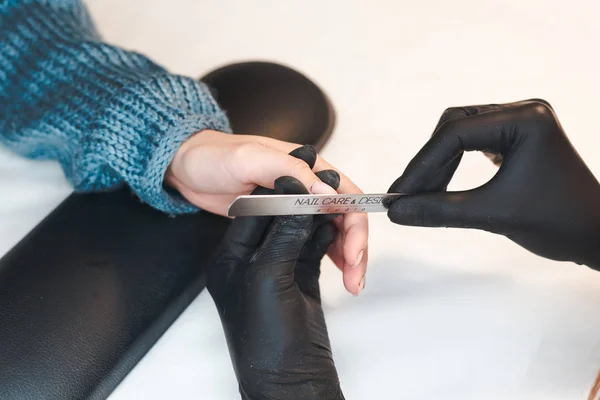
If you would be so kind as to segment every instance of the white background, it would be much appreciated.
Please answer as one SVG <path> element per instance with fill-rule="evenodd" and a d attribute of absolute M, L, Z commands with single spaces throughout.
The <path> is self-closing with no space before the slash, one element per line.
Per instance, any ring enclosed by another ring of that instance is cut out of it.
<path fill-rule="evenodd" d="M 551 101 L 572 141 L 595 174 L 600 175 L 598 111 L 600 104 L 600 3 L 596 1 L 462 1 L 255 0 L 95 0 L 88 3 L 99 28 L 109 42 L 145 53 L 174 72 L 197 77 L 222 64 L 250 59 L 276 60 L 301 70 L 326 90 L 339 113 L 336 131 L 322 155 L 369 192 L 384 192 L 428 137 L 444 108 L 451 106 L 505 102 L 537 97 Z M 503 238 L 472 231 L 409 228 L 392 225 L 382 213 L 371 217 L 370 263 L 365 292 L 356 298 L 344 293 L 339 272 L 327 260 L 322 281 L 331 341 L 347 399 L 585 399 L 600 364 L 600 273 L 568 263 L 557 263 L 537 258 Z M 217 314 L 208 293 L 202 293 L 112 395 L 111 400 L 142 399 L 234 399 L 239 397 Z M 56 164 L 27 161 L 0 149 L 0 255 L 7 251 L 71 191 Z M 462 189 L 480 185 L 492 176 L 495 168 L 480 154 L 466 156 L 451 189 Z"/>

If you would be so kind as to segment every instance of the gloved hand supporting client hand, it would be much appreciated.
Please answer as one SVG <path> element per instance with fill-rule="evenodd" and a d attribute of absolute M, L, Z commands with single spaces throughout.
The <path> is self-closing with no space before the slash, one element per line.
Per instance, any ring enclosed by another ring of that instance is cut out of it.
<path fill-rule="evenodd" d="M 208 273 L 208 289 L 214 300 L 221 318 L 241 393 L 242 399 L 310 399 L 344 399 L 334 363 L 321 303 L 319 285 L 320 263 L 336 233 L 332 221 L 335 215 L 262 217 L 238 217 L 232 223 L 217 254 L 216 259 Z M 282 177 L 275 182 L 275 194 L 308 194 L 301 182 L 291 177 Z M 320 171 L 318 177 L 335 189 L 339 184 L 339 175 L 334 171 Z M 291 153 L 313 166 L 316 155 L 303 147 Z M 265 194 L 273 191 L 258 187 L 253 194 Z"/>

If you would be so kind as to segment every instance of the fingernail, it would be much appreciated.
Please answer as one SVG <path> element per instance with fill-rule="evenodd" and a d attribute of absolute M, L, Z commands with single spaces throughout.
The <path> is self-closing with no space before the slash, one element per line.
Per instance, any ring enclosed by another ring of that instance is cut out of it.
<path fill-rule="evenodd" d="M 365 286 L 366 280 L 366 275 L 365 277 L 364 275 L 359 284 L 358 289 L 357 295 L 361 293 L 363 290 Z"/>
<path fill-rule="evenodd" d="M 352 266 L 353 269 L 357 267 L 360 263 L 362 260 L 364 254 L 364 250 L 361 250 L 354 263 Z"/>
<path fill-rule="evenodd" d="M 336 190 L 334 189 L 330 186 L 321 181 L 318 181 L 314 182 L 310 189 L 311 193 L 316 194 L 328 194 L 332 195 L 337 194 Z"/>

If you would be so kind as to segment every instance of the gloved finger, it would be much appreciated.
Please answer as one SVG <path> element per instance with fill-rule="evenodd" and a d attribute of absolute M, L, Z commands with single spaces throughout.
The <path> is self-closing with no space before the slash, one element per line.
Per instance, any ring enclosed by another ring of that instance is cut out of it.
<path fill-rule="evenodd" d="M 400 178 L 393 183 L 388 191 L 413 194 L 435 191 L 429 184 L 440 174 L 448 174 L 446 167 L 464 152 L 477 150 L 495 154 L 503 154 L 510 149 L 515 137 L 509 133 L 513 131 L 515 125 L 522 121 L 522 107 L 530 106 L 527 105 L 482 113 L 467 117 L 463 117 L 452 120 L 441 126 L 438 132 L 434 135 L 411 161 Z"/>
<path fill-rule="evenodd" d="M 546 101 L 542 99 L 533 98 L 528 100 L 499 104 L 474 105 L 459 107 L 452 107 L 445 110 L 437 125 L 435 134 L 442 125 L 447 122 L 462 117 L 466 117 L 498 110 L 504 110 L 512 108 L 519 107 L 529 104 L 543 104 L 551 110 L 553 110 L 552 106 Z M 498 166 L 502 164 L 503 158 L 502 154 L 498 154 L 483 152 L 494 164 Z M 460 161 L 460 157 L 458 162 L 454 161 L 452 162 L 457 165 L 454 168 L 455 171 Z M 443 186 L 447 187 L 448 182 Z M 435 188 L 431 191 L 437 191 Z"/>
<path fill-rule="evenodd" d="M 323 215 L 315 215 L 313 225 L 312 232 L 305 247 L 302 251 L 301 258 L 307 260 L 307 259 L 318 260 L 317 265 L 320 265 L 320 260 L 325 254 L 329 246 L 333 241 L 336 233 L 339 233 L 335 226 L 331 223 L 338 215 L 332 214 L 327 214 Z M 275 187 L 276 193 L 282 194 L 289 193 L 301 193 L 302 190 L 300 182 L 291 177 L 283 177 L 276 181 Z M 339 174 L 333 170 L 317 171 L 317 175 L 326 183 L 335 189 L 338 187 L 340 180 Z M 322 233 L 318 238 L 314 236 L 326 225 L 328 226 L 322 232 L 331 232 L 331 238 L 324 238 Z M 320 252 L 316 250 L 319 248 Z"/>
<path fill-rule="evenodd" d="M 265 234 L 266 229 L 272 221 L 273 217 L 238 217 L 232 223 L 225 236 L 223 243 L 222 249 L 229 252 L 236 257 L 243 257 L 248 256 L 254 252 L 260 243 Z M 308 146 L 302 146 L 290 152 L 289 155 L 304 161 L 311 169 L 314 165 L 317 158 L 315 147 L 307 145 Z M 250 195 L 264 195 L 276 193 L 275 191 L 258 185 Z M 301 186 L 296 186 L 296 190 L 306 191 L 303 185 L 298 181 Z"/>
<path fill-rule="evenodd" d="M 340 175 L 334 170 L 323 170 L 315 173 L 324 182 L 331 187 L 335 190 L 337 190 L 340 184 Z M 326 214 L 322 215 L 315 215 L 314 220 L 315 229 L 322 225 L 331 221 L 340 215 L 338 214 Z"/>
<path fill-rule="evenodd" d="M 404 196 L 395 201 L 388 211 L 388 216 L 393 223 L 410 226 L 462 228 L 478 229 L 499 234 L 502 222 L 495 212 L 487 207 L 485 197 L 481 194 L 482 188 L 460 192 L 443 192 Z"/>
<path fill-rule="evenodd" d="M 467 117 L 489 112 L 508 109 L 533 104 L 542 104 L 553 110 L 551 105 L 545 100 L 537 98 L 532 98 L 526 100 L 497 104 L 473 105 L 457 107 L 452 107 L 445 110 L 437 125 L 436 130 L 446 122 L 462 117 Z"/>
<path fill-rule="evenodd" d="M 478 150 L 482 152 L 497 165 L 502 164 L 503 160 L 501 149 L 491 146 L 475 146 L 471 149 L 459 149 L 455 152 L 447 154 L 440 164 L 431 167 L 436 171 L 428 171 L 426 179 L 417 173 L 420 163 L 428 163 L 434 143 L 441 143 L 435 138 L 443 134 L 447 134 L 449 130 L 461 129 L 466 118 L 468 120 L 475 116 L 480 121 L 484 120 L 481 115 L 495 113 L 497 116 L 499 111 L 513 110 L 517 114 L 522 107 L 530 106 L 543 105 L 552 110 L 551 106 L 547 101 L 540 99 L 530 99 L 522 101 L 500 104 L 474 105 L 448 108 L 442 115 L 430 140 L 404 171 L 401 177 L 390 187 L 389 192 L 420 193 L 445 191 L 462 158 L 463 151 Z M 456 140 L 457 144 L 464 138 L 457 134 L 451 140 Z M 480 132 L 478 136 L 484 136 L 485 132 Z"/>
<path fill-rule="evenodd" d="M 466 116 L 471 116 L 475 115 L 494 111 L 505 110 L 526 105 L 537 104 L 541 104 L 547 107 L 552 110 L 553 109 L 549 102 L 542 99 L 536 98 L 529 99 L 512 102 L 497 104 L 474 105 L 459 107 L 461 109 L 466 113 Z"/>
<path fill-rule="evenodd" d="M 459 118 L 466 117 L 470 115 L 464 107 L 452 107 L 445 110 L 442 114 L 440 118 L 432 135 L 433 136 L 438 132 L 439 128 L 447 122 Z"/>
<path fill-rule="evenodd" d="M 313 194 L 335 194 L 340 181 L 339 173 L 332 171 L 325 174 L 321 174 L 320 171 L 314 174 L 321 180 L 321 182 L 315 182 L 311 187 L 307 186 Z M 292 156 L 300 159 L 307 163 L 311 170 L 315 167 L 316 162 L 318 158 L 316 148 L 311 145 L 304 145 L 288 153 Z M 337 174 L 337 181 L 331 173 Z M 323 178 L 329 179 L 324 182 Z M 326 187 L 320 183 L 324 183 Z M 332 186 L 333 183 L 335 187 Z"/>
<path fill-rule="evenodd" d="M 230 257 L 238 259 L 242 259 L 250 257 L 259 246 L 269 225 L 273 219 L 272 217 L 264 217 L 238 217 L 233 220 L 225 234 L 220 246 L 219 254 L 223 255 L 226 254 Z M 254 195 L 261 195 L 274 194 L 273 190 L 258 186 L 251 194 Z"/>
<path fill-rule="evenodd" d="M 300 290 L 304 293 L 316 299 L 320 299 L 319 281 L 321 260 L 325 255 L 329 247 L 336 237 L 337 230 L 332 223 L 326 223 L 315 230 L 311 238 L 305 246 L 301 253 L 295 272 L 295 279 Z"/>
<path fill-rule="evenodd" d="M 410 177 L 407 176 L 408 166 L 402 176 L 396 180 L 389 189 L 388 193 L 403 191 L 399 193 L 411 193 L 416 192 L 421 193 L 445 191 L 456 171 L 462 159 L 463 153 L 459 153 L 446 164 L 442 166 L 436 174 L 430 177 L 427 181 L 420 184 L 417 192 L 414 184 L 409 183 Z M 450 121 L 467 117 L 471 115 L 465 107 L 453 107 L 445 110 L 439 119 L 432 135 L 434 137 L 439 134 L 440 128 Z"/>
<path fill-rule="evenodd" d="M 274 192 L 277 194 L 309 194 L 302 182 L 293 177 L 285 176 L 277 179 L 274 185 L 275 187 Z M 337 187 L 339 184 L 339 175 L 336 171 L 330 170 L 320 171 L 316 173 L 325 183 L 332 187 Z M 315 228 L 334 219 L 339 215 L 336 214 L 323 214 L 314 216 L 315 222 Z"/>
<path fill-rule="evenodd" d="M 293 215 L 291 216 L 279 216 L 274 219 L 270 227 L 262 244 L 255 254 L 254 261 L 254 265 L 260 266 L 261 270 L 266 271 L 271 277 L 291 276 L 301 252 L 312 231 L 313 219 L 313 215 Z M 281 194 L 307 194 L 308 192 L 304 185 L 298 180 L 293 177 L 279 177 L 274 184 L 276 193 Z M 285 280 L 278 280 L 278 282 L 285 282 Z"/>
<path fill-rule="evenodd" d="M 309 194 L 308 190 L 305 187 L 299 180 L 293 177 L 289 176 L 283 176 L 275 180 L 274 185 L 274 194 L 293 194 L 302 195 Z"/>
<path fill-rule="evenodd" d="M 345 266 L 343 245 L 345 233 L 343 223 L 344 219 L 338 214 L 328 214 L 324 215 L 315 215 L 314 220 L 313 233 L 322 226 L 335 220 L 334 230 L 338 235 L 333 239 L 337 244 L 330 246 L 330 250 L 328 254 L 333 263 L 341 270 L 342 272 Z M 338 190 L 341 183 L 341 177 L 339 173 L 332 169 L 326 169 L 316 173 L 319 178 L 324 182 L 336 190 Z"/>
<path fill-rule="evenodd" d="M 421 192 L 428 192 L 445 191 L 456 171 L 462 159 L 462 154 L 460 154 L 452 160 L 446 165 L 442 169 L 436 176 L 432 176 L 426 187 L 422 188 Z M 432 136 L 436 135 L 444 124 L 449 121 L 469 116 L 469 113 L 462 107 L 455 107 L 453 108 L 449 108 L 444 111 L 437 124 Z"/>
<path fill-rule="evenodd" d="M 274 278 L 278 276 L 290 276 L 294 271 L 295 265 L 305 244 L 311 233 L 313 220 L 311 215 L 295 215 L 293 216 L 282 216 L 276 217 L 271 225 L 263 242 L 255 254 L 253 261 L 253 265 L 259 266 L 262 271 L 269 271 L 268 274 Z"/>
<path fill-rule="evenodd" d="M 304 259 L 315 259 L 319 260 L 324 257 L 330 245 L 335 238 L 336 232 L 335 226 L 331 223 L 327 223 L 315 230 L 313 237 L 310 243 L 307 243 L 302 253 L 301 258 Z"/>
<path fill-rule="evenodd" d="M 338 172 L 334 170 L 324 170 L 316 172 L 316 175 L 325 183 L 331 187 L 335 190 L 337 190 L 339 186 L 341 181 L 340 176 Z"/>
<path fill-rule="evenodd" d="M 310 169 L 313 169 L 317 158 L 317 152 L 315 147 L 311 145 L 305 145 L 292 150 L 289 155 L 302 160 L 308 165 Z"/>

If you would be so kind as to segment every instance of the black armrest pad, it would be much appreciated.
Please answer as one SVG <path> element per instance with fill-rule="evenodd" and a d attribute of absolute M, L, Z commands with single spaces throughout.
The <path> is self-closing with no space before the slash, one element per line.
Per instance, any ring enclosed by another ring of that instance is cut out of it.
<path fill-rule="evenodd" d="M 126 190 L 93 195 L 71 195 L 0 261 L 0 399 L 105 399 L 185 308 L 205 288 L 203 271 L 228 226 L 228 219 L 204 213 L 170 217 L 142 205 Z"/>

